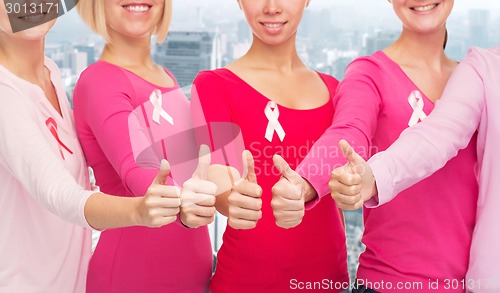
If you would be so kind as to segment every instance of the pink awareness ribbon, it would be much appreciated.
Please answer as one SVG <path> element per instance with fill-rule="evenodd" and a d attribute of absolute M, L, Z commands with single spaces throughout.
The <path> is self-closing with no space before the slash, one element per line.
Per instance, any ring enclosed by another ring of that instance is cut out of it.
<path fill-rule="evenodd" d="M 65 159 L 63 152 L 63 148 L 68 152 L 71 154 L 73 154 L 73 153 L 60 139 L 58 135 L 57 128 L 57 124 L 55 120 L 51 117 L 46 120 L 46 125 L 51 133 L 54 137 L 58 143 L 59 147 L 59 150 L 62 158 L 63 158 L 64 161 Z"/>

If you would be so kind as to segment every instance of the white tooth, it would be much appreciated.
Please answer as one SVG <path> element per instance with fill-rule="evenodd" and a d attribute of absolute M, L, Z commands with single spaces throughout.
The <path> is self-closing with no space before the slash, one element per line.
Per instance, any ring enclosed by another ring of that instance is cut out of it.
<path fill-rule="evenodd" d="M 145 12 L 149 10 L 149 7 L 147 6 L 139 5 L 135 5 L 133 6 L 128 6 L 125 8 L 131 11 L 138 12 Z"/>
<path fill-rule="evenodd" d="M 266 24 L 265 23 L 266 27 L 271 28 L 278 28 L 282 26 L 282 24 Z"/>
<path fill-rule="evenodd" d="M 420 12 L 423 12 L 428 11 L 436 7 L 438 5 L 436 4 L 430 4 L 432 5 L 428 5 L 423 7 L 415 7 L 414 9 Z"/>
<path fill-rule="evenodd" d="M 24 19 L 29 20 L 38 20 L 42 18 L 44 16 L 41 14 L 37 15 L 31 15 L 23 17 Z"/>

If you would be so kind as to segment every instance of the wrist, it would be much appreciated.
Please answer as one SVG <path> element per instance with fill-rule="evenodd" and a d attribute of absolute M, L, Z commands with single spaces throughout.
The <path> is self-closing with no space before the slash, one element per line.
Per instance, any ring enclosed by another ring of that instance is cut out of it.
<path fill-rule="evenodd" d="M 316 191 L 312 185 L 305 179 L 303 177 L 304 183 L 304 189 L 303 194 L 304 198 L 304 202 L 307 203 L 314 200 L 318 197 L 318 195 Z"/>
<path fill-rule="evenodd" d="M 142 197 L 130 197 L 132 198 L 126 197 L 128 198 L 123 198 L 130 201 L 131 210 L 129 214 L 129 220 L 131 224 L 130 226 L 144 226 L 143 219 L 143 202 L 144 198 Z"/>

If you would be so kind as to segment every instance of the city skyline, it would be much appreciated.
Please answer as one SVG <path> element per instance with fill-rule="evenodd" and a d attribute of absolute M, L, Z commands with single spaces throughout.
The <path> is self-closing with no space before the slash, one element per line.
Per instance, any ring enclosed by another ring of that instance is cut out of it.
<path fill-rule="evenodd" d="M 353 2 L 348 2 L 341 0 L 313 0 L 306 11 L 329 10 L 332 15 L 331 27 L 345 29 L 365 29 L 371 27 L 375 27 L 382 30 L 395 29 L 400 29 L 401 25 L 392 10 L 391 5 L 384 0 L 357 0 Z M 216 25 L 222 25 L 229 22 L 237 26 L 237 22 L 244 19 L 243 13 L 239 9 L 236 0 L 232 1 L 227 6 L 227 0 L 184 0 L 180 1 L 173 1 L 173 10 L 172 31 L 195 30 L 215 30 L 217 27 L 200 27 L 199 21 L 210 22 L 217 21 Z M 73 41 L 84 36 L 95 36 L 83 23 L 75 9 L 59 18 L 57 22 L 47 38 L 48 42 Z M 455 7 L 448 21 L 449 25 L 463 21 L 470 9 L 485 9 L 489 11 L 491 16 L 490 22 L 492 27 L 496 28 L 497 43 L 500 43 L 500 1 L 494 0 L 478 0 L 472 1 L 460 0 L 455 2 Z"/>

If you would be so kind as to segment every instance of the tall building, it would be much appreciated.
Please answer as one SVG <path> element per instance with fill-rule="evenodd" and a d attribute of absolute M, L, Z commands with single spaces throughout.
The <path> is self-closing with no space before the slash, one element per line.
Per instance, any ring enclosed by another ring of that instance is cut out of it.
<path fill-rule="evenodd" d="M 69 52 L 67 53 L 67 57 L 69 60 L 69 66 L 67 67 L 71 68 L 71 71 L 73 75 L 79 75 L 88 65 L 87 57 L 87 53 L 85 52 L 80 52 L 76 50 L 72 51 L 74 52 Z"/>
<path fill-rule="evenodd" d="M 355 59 L 351 57 L 341 57 L 337 59 L 336 59 L 333 65 L 333 76 L 335 76 L 341 82 L 344 78 L 346 69 L 350 63 Z"/>
<path fill-rule="evenodd" d="M 389 46 L 395 41 L 396 41 L 400 34 L 399 32 L 393 32 L 385 31 L 383 32 L 378 32 L 376 36 L 374 37 L 367 37 L 365 41 L 365 50 L 364 55 L 370 55 Z"/>
<path fill-rule="evenodd" d="M 189 86 L 200 71 L 212 69 L 217 66 L 216 59 L 218 54 L 216 54 L 216 40 L 215 33 L 207 32 L 187 32 L 175 31 L 169 33 L 167 40 L 161 45 L 156 44 L 153 56 L 155 62 L 165 67 L 173 72 L 181 87 Z"/>
<path fill-rule="evenodd" d="M 87 55 L 87 66 L 91 65 L 92 64 L 96 61 L 95 57 L 96 53 L 96 50 L 95 45 L 91 44 L 87 45 L 75 45 L 74 48 L 75 49 L 79 52 L 85 52 Z"/>
<path fill-rule="evenodd" d="M 469 11 L 469 38 L 470 46 L 489 47 L 489 33 L 490 11 L 485 9 L 473 9 Z"/>
<path fill-rule="evenodd" d="M 457 61 L 461 61 L 466 53 L 468 49 L 466 42 L 464 40 L 456 39 L 458 40 L 449 39 L 446 48 L 446 53 L 448 57 L 452 59 Z"/>

